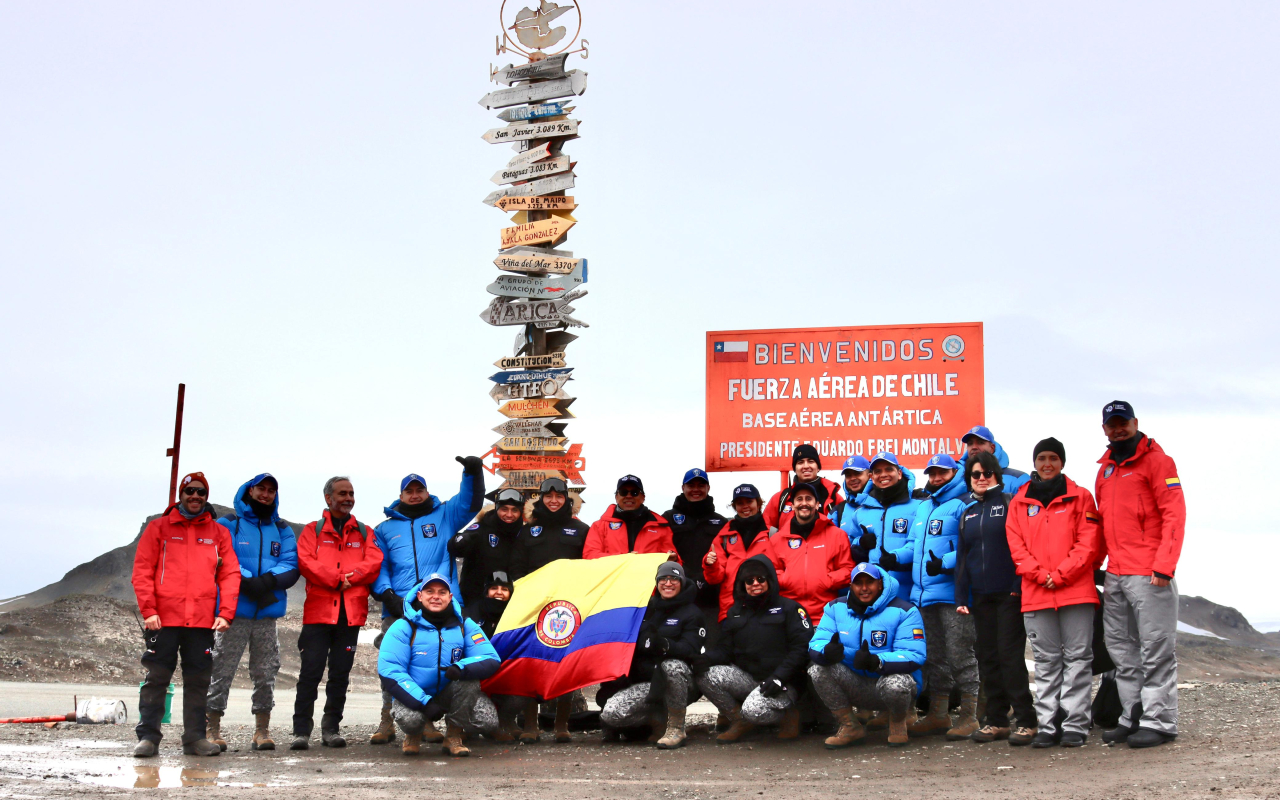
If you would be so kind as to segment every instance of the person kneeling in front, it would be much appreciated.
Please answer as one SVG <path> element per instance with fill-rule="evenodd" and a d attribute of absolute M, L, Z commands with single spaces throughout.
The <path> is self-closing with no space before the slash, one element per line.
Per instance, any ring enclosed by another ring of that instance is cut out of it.
<path fill-rule="evenodd" d="M 809 646 L 809 674 L 818 695 L 840 723 L 837 733 L 824 741 L 827 749 L 845 748 L 863 739 L 866 730 L 855 720 L 852 707 L 888 712 L 889 720 L 889 746 L 904 746 L 908 741 L 906 718 L 922 683 L 921 667 L 926 659 L 925 631 L 920 613 L 914 605 L 895 597 L 897 587 L 895 577 L 866 562 L 855 567 L 849 597 L 829 602 Z"/>
<path fill-rule="evenodd" d="M 804 608 L 796 601 L 780 596 L 775 568 L 767 555 L 758 554 L 740 563 L 734 582 L 734 602 L 722 623 L 722 639 L 708 652 L 705 663 L 695 661 L 698 686 L 730 723 L 729 728 L 715 738 L 719 744 L 735 742 L 757 725 L 780 724 L 778 738 L 794 738 L 799 735 L 800 717 L 797 702 L 802 685 L 812 625 Z"/>
<path fill-rule="evenodd" d="M 463 617 L 445 575 L 432 573 L 405 596 L 415 598 L 404 606 L 404 616 L 390 626 L 379 649 L 378 672 L 383 689 L 393 696 L 391 716 L 406 736 L 402 749 L 405 754 L 418 754 L 426 727 L 444 715 L 447 727 L 442 752 L 454 756 L 468 756 L 471 751 L 462 744 L 463 733 L 492 735 L 498 728 L 498 714 L 492 702 L 481 690 L 480 681 L 496 673 L 501 660 L 478 624 Z"/>

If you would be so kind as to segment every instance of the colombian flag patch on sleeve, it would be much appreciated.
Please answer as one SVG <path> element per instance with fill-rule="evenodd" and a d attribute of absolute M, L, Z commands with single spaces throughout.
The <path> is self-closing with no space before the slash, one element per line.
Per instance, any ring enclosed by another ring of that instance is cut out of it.
<path fill-rule="evenodd" d="M 1176 477 L 1166 478 L 1165 481 L 1167 488 L 1174 489 L 1180 489 L 1181 487 L 1180 478 L 1175 476 Z"/>
<path fill-rule="evenodd" d="M 913 639 L 919 640 L 923 640 L 925 638 L 923 629 L 912 629 Z"/>
<path fill-rule="evenodd" d="M 471 638 L 473 642 L 478 644 L 484 642 L 485 640 L 484 634 L 481 632 L 477 632 L 472 634 Z"/>
<path fill-rule="evenodd" d="M 1100 516 L 1096 512 L 1090 511 L 1086 511 L 1084 515 L 1086 520 L 1095 523 L 1095 524 L 1100 522 Z"/>

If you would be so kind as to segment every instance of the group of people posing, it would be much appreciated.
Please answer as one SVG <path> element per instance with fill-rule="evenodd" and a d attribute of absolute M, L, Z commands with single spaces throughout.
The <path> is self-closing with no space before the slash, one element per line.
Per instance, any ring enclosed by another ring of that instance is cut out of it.
<path fill-rule="evenodd" d="M 233 677 L 247 648 L 257 724 L 250 748 L 275 749 L 268 729 L 280 656 L 275 621 L 285 613 L 286 590 L 302 576 L 307 584 L 290 749 L 309 748 L 320 681 L 329 670 L 319 743 L 345 747 L 340 728 L 353 656 L 373 596 L 383 608 L 378 667 L 383 693 L 382 720 L 369 742 L 383 745 L 404 734 L 403 752 L 417 753 L 424 742 L 440 742 L 448 755 L 468 755 L 465 736 L 482 734 L 498 741 L 539 741 L 539 700 L 554 708 L 554 739 L 566 743 L 576 698 L 488 696 L 480 683 L 497 671 L 501 659 L 489 642 L 520 578 L 556 560 L 663 552 L 628 674 L 601 685 L 595 697 L 606 738 L 646 736 L 661 749 L 684 745 L 686 707 L 703 695 L 720 710 L 718 743 L 735 743 L 755 727 L 776 725 L 778 738 L 797 737 L 804 719 L 835 720 L 827 748 L 845 748 L 886 726 L 891 747 L 925 735 L 1039 747 L 1081 745 L 1089 734 L 1095 615 L 1099 607 L 1123 713 L 1102 741 L 1148 748 L 1177 736 L 1176 573 L 1186 509 L 1174 461 L 1140 429 L 1131 404 L 1116 400 L 1103 408 L 1103 430 L 1109 440 L 1091 492 L 1064 475 L 1065 449 L 1052 437 L 1035 445 L 1031 475 L 1010 468 L 1007 455 L 986 426 L 969 430 L 963 459 L 935 454 L 924 470 L 924 486 L 890 452 L 845 460 L 839 485 L 821 476 L 821 455 L 809 444 L 794 448 L 792 481 L 766 502 L 750 483 L 734 488 L 730 517 L 717 512 L 704 470 L 689 469 L 670 511 L 652 512 L 638 476 L 619 478 L 614 501 L 590 527 L 576 517 L 580 501 L 560 479 L 548 479 L 530 498 L 517 489 L 498 489 L 486 508 L 480 460 L 463 457 L 462 486 L 446 503 L 428 492 L 425 479 L 410 473 L 376 529 L 356 521 L 351 480 L 336 476 L 323 487 L 327 511 L 297 536 L 278 517 L 278 484 L 268 473 L 254 477 L 235 493 L 235 512 L 215 521 L 202 473 L 185 476 L 180 501 L 148 526 L 139 542 L 133 580 L 147 631 L 136 756 L 156 754 L 165 690 L 181 656 L 184 688 L 183 752 L 212 756 L 226 748 L 220 725 Z M 1028 640 L 1035 658 L 1034 698 L 1023 656 Z"/>

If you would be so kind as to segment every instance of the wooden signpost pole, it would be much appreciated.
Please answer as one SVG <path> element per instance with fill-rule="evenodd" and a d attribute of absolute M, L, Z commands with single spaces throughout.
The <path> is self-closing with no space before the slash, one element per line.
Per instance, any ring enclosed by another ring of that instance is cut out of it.
<path fill-rule="evenodd" d="M 485 288 L 494 297 L 481 316 L 491 326 L 515 325 L 521 330 L 511 355 L 494 362 L 505 370 L 490 377 L 497 385 L 490 391 L 506 421 L 496 429 L 503 435 L 490 452 L 498 458 L 489 469 L 504 478 L 503 486 L 534 492 L 544 477 L 562 477 L 583 487 L 581 443 L 570 443 L 564 430 L 573 398 L 567 385 L 573 371 L 564 348 L 577 337 L 566 329 L 587 324 L 570 316 L 570 301 L 585 294 L 586 260 L 559 249 L 576 223 L 577 199 L 565 193 L 574 186 L 575 161 L 562 147 L 579 136 L 580 120 L 568 119 L 571 98 L 586 92 L 587 73 L 565 66 L 571 54 L 587 58 L 586 43 L 575 36 L 564 44 L 566 26 L 546 29 L 518 22 L 503 29 L 498 39 L 498 53 L 519 53 L 528 61 L 490 70 L 490 79 L 499 85 L 479 102 L 508 125 L 488 130 L 483 137 L 490 144 L 510 144 L 517 155 L 489 179 L 503 187 L 484 198 L 484 203 L 514 215 L 495 239 L 500 251 L 493 264 L 506 271 Z M 577 11 L 577 6 L 542 2 L 539 11 L 557 17 Z M 523 9 L 520 16 L 536 18 L 533 11 Z"/>

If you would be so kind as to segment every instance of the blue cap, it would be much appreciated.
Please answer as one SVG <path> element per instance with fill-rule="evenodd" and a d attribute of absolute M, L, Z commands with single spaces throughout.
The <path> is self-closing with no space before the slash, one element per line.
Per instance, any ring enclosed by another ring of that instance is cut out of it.
<path fill-rule="evenodd" d="M 413 482 L 418 482 L 425 488 L 427 487 L 427 483 L 424 478 L 417 474 L 410 473 L 402 479 L 400 486 L 401 493 Z"/>
<path fill-rule="evenodd" d="M 699 479 L 709 483 L 708 475 L 703 469 L 697 468 L 693 468 L 686 472 L 682 481 L 682 485 L 688 484 L 693 480 Z"/>
<path fill-rule="evenodd" d="M 1104 423 L 1112 417 L 1118 417 L 1128 420 L 1136 418 L 1136 415 L 1131 404 L 1125 401 L 1115 400 L 1104 406 L 1102 414 Z"/>
<path fill-rule="evenodd" d="M 901 469 L 901 466 L 895 454 L 886 452 L 880 452 L 872 459 L 868 467 L 869 468 L 873 466 L 878 461 L 884 461 L 891 464 L 895 467 Z"/>
<path fill-rule="evenodd" d="M 980 425 L 972 428 L 962 437 L 962 442 L 967 444 L 971 437 L 977 437 L 991 443 L 995 443 L 995 439 L 989 428 Z"/>
<path fill-rule="evenodd" d="M 940 453 L 932 456 L 924 470 L 927 474 L 931 468 L 949 469 L 952 470 L 958 469 L 958 463 L 949 455 Z"/>
<path fill-rule="evenodd" d="M 440 573 L 432 573 L 421 583 L 421 588 L 425 588 L 429 584 L 438 582 L 443 584 L 452 591 L 452 588 L 448 578 Z"/>
<path fill-rule="evenodd" d="M 850 456 L 842 465 L 841 472 L 853 471 L 862 472 L 870 469 L 870 464 L 864 456 Z"/>
<path fill-rule="evenodd" d="M 879 567 L 869 562 L 864 562 L 857 565 L 852 571 L 850 582 L 852 583 L 858 575 L 863 574 L 869 575 L 875 580 L 883 580 L 883 574 Z"/>
<path fill-rule="evenodd" d="M 735 501 L 743 498 L 760 500 L 761 496 L 758 489 L 753 484 L 742 484 L 734 489 L 732 499 Z"/>
<path fill-rule="evenodd" d="M 253 477 L 253 478 L 248 481 L 247 486 L 251 488 L 256 486 L 268 479 L 279 488 L 279 485 L 277 479 L 269 473 L 263 473 Z"/>
<path fill-rule="evenodd" d="M 620 490 L 624 485 L 630 484 L 633 485 L 642 493 L 644 493 L 643 483 L 642 483 L 641 479 L 633 475 L 625 475 L 617 481 L 616 490 Z"/>

